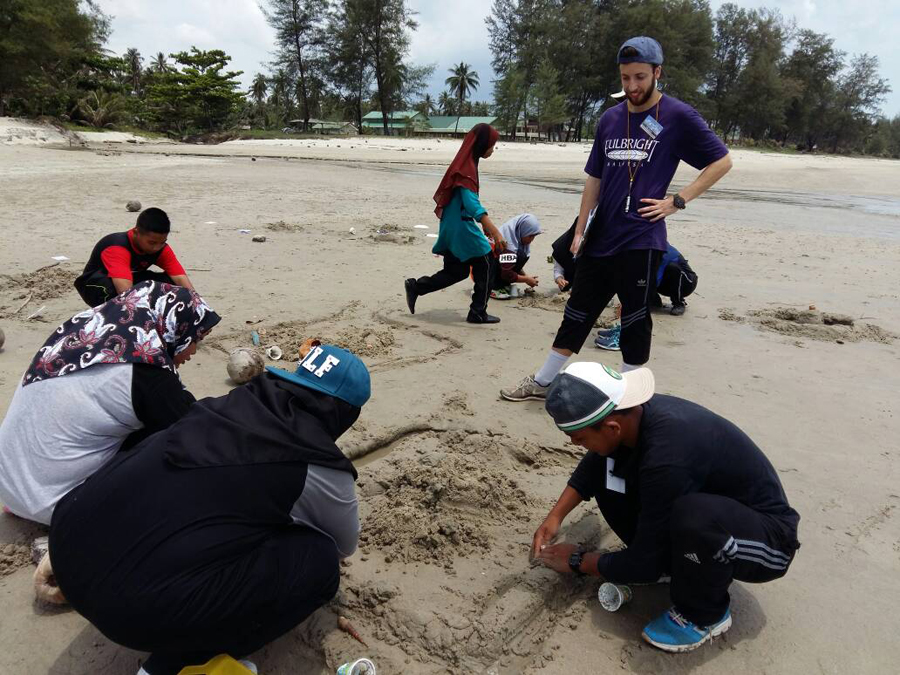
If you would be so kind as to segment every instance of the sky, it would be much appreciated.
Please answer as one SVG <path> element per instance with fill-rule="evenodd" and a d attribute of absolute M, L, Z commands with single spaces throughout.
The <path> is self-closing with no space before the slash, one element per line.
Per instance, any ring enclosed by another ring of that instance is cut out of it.
<path fill-rule="evenodd" d="M 189 49 L 193 45 L 203 49 L 221 48 L 232 57 L 231 68 L 244 71 L 241 79 L 247 89 L 255 72 L 265 72 L 274 40 L 273 34 L 255 0 L 98 0 L 102 10 L 113 17 L 109 49 L 120 55 L 129 47 L 137 47 L 147 61 L 158 52 L 170 53 Z M 900 114 L 900 41 L 896 38 L 900 27 L 900 1 L 888 0 L 741 0 L 737 3 L 745 7 L 765 7 L 777 9 L 787 18 L 795 18 L 799 27 L 827 34 L 834 38 L 836 47 L 851 55 L 866 52 L 879 56 L 882 76 L 890 80 L 894 88 L 882 106 L 883 112 L 890 117 Z M 490 64 L 489 40 L 484 19 L 490 12 L 491 0 L 408 0 L 408 4 L 416 13 L 419 27 L 412 37 L 410 58 L 417 65 L 433 64 L 437 67 L 429 90 L 435 98 L 442 89 L 450 67 L 462 61 L 470 64 L 480 77 L 481 85 L 474 95 L 474 100 L 491 100 L 493 74 Z M 713 12 L 722 4 L 723 0 L 711 0 Z"/>

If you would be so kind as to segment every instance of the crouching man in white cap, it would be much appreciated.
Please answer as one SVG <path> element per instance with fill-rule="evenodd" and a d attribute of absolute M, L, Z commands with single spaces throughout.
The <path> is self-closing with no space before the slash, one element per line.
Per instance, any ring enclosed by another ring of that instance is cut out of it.
<path fill-rule="evenodd" d="M 532 556 L 562 574 L 589 574 L 617 583 L 651 583 L 670 575 L 673 607 L 645 626 L 642 637 L 657 648 L 672 652 L 690 651 L 732 627 L 728 588 L 734 579 L 756 584 L 784 576 L 798 548 L 797 531 L 799 516 L 789 505 L 777 473 L 762 451 L 734 424 L 696 404 L 671 396 L 655 394 L 652 371 L 642 368 L 621 374 L 598 363 L 582 362 L 569 365 L 554 381 L 546 398 L 546 409 L 571 442 L 588 450 L 571 477 L 560 498 L 533 537 Z M 550 545 L 566 516 L 582 501 L 595 499 L 606 521 L 627 548 L 613 552 L 585 551 L 572 544 Z"/>

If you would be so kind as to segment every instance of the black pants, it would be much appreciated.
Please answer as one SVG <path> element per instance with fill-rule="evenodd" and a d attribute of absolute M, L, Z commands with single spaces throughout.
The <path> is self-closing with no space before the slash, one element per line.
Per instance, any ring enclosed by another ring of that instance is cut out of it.
<path fill-rule="evenodd" d="M 151 606 L 114 610 L 140 589 L 101 586 L 94 589 L 89 599 L 79 598 L 76 609 L 90 618 L 95 617 L 94 609 L 103 607 L 109 621 L 94 621 L 102 632 L 113 641 L 130 648 L 151 653 L 143 668 L 151 675 L 176 675 L 183 667 L 205 663 L 217 654 L 226 653 L 236 658 L 247 656 L 291 630 L 335 596 L 339 583 L 339 562 L 336 547 L 329 537 L 311 529 L 299 526 L 286 526 L 283 531 L 264 540 L 253 550 L 241 556 L 222 559 L 212 574 L 208 569 L 193 570 L 173 579 L 165 591 L 158 593 Z M 132 583 L 139 586 L 142 580 L 135 578 Z M 120 620 L 111 619 L 112 615 L 122 615 Z M 198 546 L 209 544 L 200 538 Z M 204 577 L 199 585 L 194 577 Z"/>
<path fill-rule="evenodd" d="M 268 540 L 255 552 L 241 559 L 232 560 L 222 566 L 220 577 L 230 586 L 249 589 L 264 588 L 266 593 L 245 593 L 246 602 L 240 611 L 220 620 L 209 617 L 188 630 L 173 631 L 154 623 L 153 618 L 148 615 L 146 624 L 128 626 L 136 641 L 146 644 L 148 636 L 156 636 L 157 645 L 143 666 L 150 675 L 176 675 L 185 666 L 203 664 L 217 654 L 226 653 L 238 658 L 251 654 L 302 623 L 307 617 L 334 597 L 339 586 L 339 566 L 336 548 L 330 538 L 314 530 L 290 525 L 283 533 Z M 220 590 L 211 585 L 190 596 L 173 593 L 172 601 L 204 605 L 204 594 L 214 595 Z M 128 645 L 124 639 L 117 637 L 116 641 Z"/>
<path fill-rule="evenodd" d="M 552 347 L 578 353 L 591 332 L 596 321 L 613 296 L 617 295 L 622 305 L 620 345 L 624 362 L 630 365 L 641 365 L 649 361 L 652 332 L 652 320 L 649 309 L 649 298 L 655 297 L 657 269 L 662 255 L 661 251 L 643 249 L 626 251 L 607 257 L 583 257 L 578 260 L 571 295 L 565 307 L 563 318 Z"/>
<path fill-rule="evenodd" d="M 491 273 L 491 255 L 489 254 L 461 261 L 449 252 L 443 254 L 443 269 L 430 276 L 423 276 L 416 280 L 415 287 L 417 295 L 423 295 L 444 289 L 467 278 L 471 270 L 474 282 L 470 312 L 480 318 L 485 315 L 489 298 Z"/>
<path fill-rule="evenodd" d="M 679 498 L 673 505 L 670 522 L 672 550 L 671 567 L 671 598 L 676 608 L 689 620 L 701 626 L 709 625 L 722 618 L 730 602 L 728 589 L 733 579 L 757 584 L 784 577 L 798 547 L 795 527 L 769 515 L 757 512 L 730 498 L 712 494 L 694 493 Z"/>
<path fill-rule="evenodd" d="M 674 305 L 679 305 L 684 303 L 684 298 L 688 297 L 696 289 L 698 278 L 696 274 L 689 268 L 685 269 L 675 264 L 669 264 L 663 272 L 662 279 L 657 290 L 659 294 L 669 297 Z"/>
<path fill-rule="evenodd" d="M 95 307 L 108 301 L 118 295 L 110 277 L 102 272 L 97 272 L 85 278 L 79 277 L 75 283 L 75 287 L 81 297 L 89 307 Z M 174 282 L 168 274 L 162 272 L 143 271 L 133 273 L 133 284 L 150 280 L 165 283 L 173 284 Z"/>

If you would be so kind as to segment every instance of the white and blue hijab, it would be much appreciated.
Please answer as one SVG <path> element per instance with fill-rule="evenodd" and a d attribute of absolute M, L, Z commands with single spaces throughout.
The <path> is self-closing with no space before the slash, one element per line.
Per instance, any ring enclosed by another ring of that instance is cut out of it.
<path fill-rule="evenodd" d="M 501 226 L 500 231 L 506 243 L 507 252 L 515 252 L 520 260 L 524 258 L 530 257 L 530 245 L 522 244 L 522 239 L 532 235 L 537 235 L 542 233 L 541 227 L 537 218 L 533 214 L 526 213 L 514 217 L 507 221 Z"/>

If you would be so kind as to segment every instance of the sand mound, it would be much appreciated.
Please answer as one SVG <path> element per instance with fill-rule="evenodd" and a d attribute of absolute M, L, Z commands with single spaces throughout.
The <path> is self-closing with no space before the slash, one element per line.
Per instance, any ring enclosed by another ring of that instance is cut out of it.
<path fill-rule="evenodd" d="M 445 411 L 452 414 L 459 414 L 469 416 L 475 415 L 468 405 L 468 397 L 463 391 L 455 391 L 445 395 L 443 400 Z"/>
<path fill-rule="evenodd" d="M 315 337 L 327 344 L 333 344 L 348 350 L 361 357 L 383 356 L 389 353 L 395 342 L 393 329 L 385 326 L 377 327 L 368 326 L 360 327 L 353 325 L 333 331 L 319 327 L 311 328 L 304 322 L 285 322 L 260 331 L 260 346 L 278 345 L 284 353 L 284 359 L 289 361 L 298 359 L 298 348 L 303 341 L 310 337 Z"/>
<path fill-rule="evenodd" d="M 539 291 L 535 293 L 524 294 L 517 299 L 519 307 L 542 309 L 555 312 L 561 312 L 569 298 L 569 294 L 556 293 L 546 294 Z"/>
<path fill-rule="evenodd" d="M 21 568 L 31 564 L 31 549 L 30 545 L 24 544 L 14 544 L 10 543 L 0 548 L 0 577 L 10 574 Z"/>
<path fill-rule="evenodd" d="M 728 308 L 719 309 L 719 319 L 750 324 L 761 330 L 765 330 L 796 338 L 804 338 L 827 342 L 873 342 L 890 345 L 897 336 L 875 324 L 861 323 L 848 315 L 811 310 L 800 310 L 795 308 L 781 307 L 772 309 L 750 310 L 745 318 Z"/>
<path fill-rule="evenodd" d="M 265 224 L 266 229 L 276 232 L 300 232 L 304 230 L 304 226 L 299 224 L 289 223 L 282 221 L 278 221 L 276 222 Z"/>
<path fill-rule="evenodd" d="M 497 462 L 485 462 L 485 452 L 496 445 L 491 437 L 474 436 L 469 438 L 452 432 L 441 438 L 439 449 L 418 457 L 398 461 L 393 472 L 379 477 L 378 483 L 385 491 L 371 498 L 372 510 L 363 524 L 360 541 L 363 548 L 371 547 L 385 554 L 386 560 L 419 561 L 450 566 L 456 556 L 466 556 L 491 547 L 490 527 L 516 524 L 529 517 L 532 500 Z M 457 454 L 461 450 L 469 450 L 468 454 Z"/>
<path fill-rule="evenodd" d="M 60 297 L 74 292 L 73 282 L 80 273 L 72 268 L 59 265 L 52 265 L 29 273 L 18 275 L 0 275 L 0 281 L 3 285 L 3 291 L 12 295 L 11 300 L 23 300 L 31 294 L 32 300 L 48 300 Z"/>
<path fill-rule="evenodd" d="M 395 224 L 383 224 L 383 225 L 371 228 L 370 240 L 375 243 L 390 243 L 404 245 L 414 244 L 418 238 L 414 235 L 405 233 L 407 229 Z"/>

